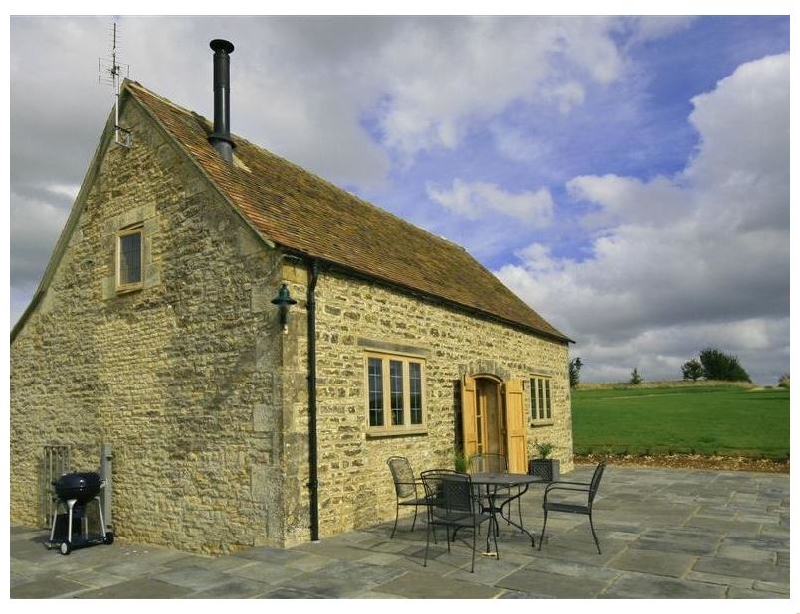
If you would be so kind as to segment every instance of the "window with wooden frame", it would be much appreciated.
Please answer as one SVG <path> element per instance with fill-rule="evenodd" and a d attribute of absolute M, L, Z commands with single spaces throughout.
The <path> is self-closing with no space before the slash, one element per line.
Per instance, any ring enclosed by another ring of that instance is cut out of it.
<path fill-rule="evenodd" d="M 116 248 L 116 286 L 117 292 L 125 292 L 141 288 L 143 283 L 143 247 L 142 224 L 120 230 L 117 235 Z"/>
<path fill-rule="evenodd" d="M 553 423 L 552 410 L 552 403 L 551 382 L 550 378 L 534 376 L 530 378 L 531 415 L 533 423 L 544 424 Z"/>
<path fill-rule="evenodd" d="M 426 428 L 424 380 L 424 360 L 416 357 L 388 354 L 368 353 L 365 357 L 365 366 L 367 390 L 367 425 L 369 434 L 384 435 L 425 432 Z"/>

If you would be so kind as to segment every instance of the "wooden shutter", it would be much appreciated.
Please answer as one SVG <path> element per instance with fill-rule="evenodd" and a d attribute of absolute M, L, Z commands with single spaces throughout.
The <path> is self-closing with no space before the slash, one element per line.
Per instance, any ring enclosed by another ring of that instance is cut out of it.
<path fill-rule="evenodd" d="M 463 435 L 462 450 L 465 456 L 469 457 L 477 452 L 478 439 L 477 434 L 477 416 L 476 386 L 475 379 L 469 376 L 464 376 L 462 384 L 461 395 L 462 430 Z"/>
<path fill-rule="evenodd" d="M 508 471 L 512 473 L 527 473 L 528 459 L 526 441 L 527 425 L 522 380 L 512 380 L 504 384 L 504 398 L 506 413 L 507 443 Z"/>

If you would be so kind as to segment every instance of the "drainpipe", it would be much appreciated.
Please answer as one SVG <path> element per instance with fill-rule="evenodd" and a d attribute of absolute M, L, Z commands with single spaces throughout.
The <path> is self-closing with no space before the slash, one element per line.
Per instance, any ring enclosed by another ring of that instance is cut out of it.
<path fill-rule="evenodd" d="M 314 259 L 309 262 L 310 277 L 307 289 L 307 334 L 308 356 L 308 374 L 307 378 L 308 390 L 309 418 L 308 430 L 309 460 L 309 478 L 310 520 L 311 542 L 319 542 L 318 505 L 318 476 L 317 430 L 316 377 L 316 355 L 315 338 L 316 316 L 315 290 L 318 278 L 318 261 Z"/>

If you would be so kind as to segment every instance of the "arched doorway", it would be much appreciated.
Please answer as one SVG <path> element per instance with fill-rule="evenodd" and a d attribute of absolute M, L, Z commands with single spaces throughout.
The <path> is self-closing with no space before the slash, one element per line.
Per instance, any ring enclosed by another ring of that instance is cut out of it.
<path fill-rule="evenodd" d="M 489 377 L 475 377 L 475 383 L 476 391 L 477 453 L 497 453 L 506 455 L 505 444 L 505 420 L 501 397 L 501 382 Z"/>
<path fill-rule="evenodd" d="M 491 375 L 464 376 L 462 387 L 461 401 L 462 419 L 462 451 L 468 456 L 480 453 L 501 453 L 508 459 L 509 471 L 523 473 L 527 472 L 527 450 L 526 446 L 527 424 L 525 419 L 522 382 L 515 380 L 504 382 Z"/>

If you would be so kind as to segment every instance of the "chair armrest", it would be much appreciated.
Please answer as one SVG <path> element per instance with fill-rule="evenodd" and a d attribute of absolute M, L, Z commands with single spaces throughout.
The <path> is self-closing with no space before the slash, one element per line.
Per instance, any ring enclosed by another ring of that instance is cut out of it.
<path fill-rule="evenodd" d="M 567 484 L 574 485 L 589 486 L 592 484 L 589 482 L 578 482 L 574 481 L 558 480 L 550 483 L 554 485 L 557 484 Z"/>
<path fill-rule="evenodd" d="M 555 488 L 578 487 L 589 488 L 591 485 L 591 483 L 584 482 L 562 481 L 555 481 L 557 482 L 552 482 L 547 485 L 546 490 L 549 490 Z"/>
<path fill-rule="evenodd" d="M 552 483 L 546 487 L 545 492 L 546 493 L 552 490 L 566 490 L 582 492 L 588 492 L 590 489 L 590 485 L 566 485 L 563 483 Z"/>
<path fill-rule="evenodd" d="M 575 482 L 553 482 L 546 487 L 544 494 L 544 502 L 546 502 L 548 494 L 552 491 L 559 490 L 590 493 L 590 484 L 579 483 Z"/>

